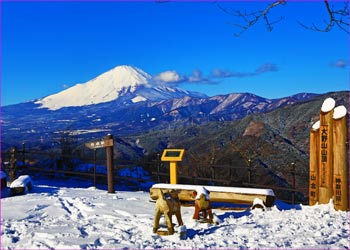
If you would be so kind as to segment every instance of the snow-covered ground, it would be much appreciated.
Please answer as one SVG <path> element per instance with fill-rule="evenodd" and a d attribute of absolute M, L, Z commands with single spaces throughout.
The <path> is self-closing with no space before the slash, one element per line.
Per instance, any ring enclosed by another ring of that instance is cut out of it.
<path fill-rule="evenodd" d="M 212 225 L 193 221 L 192 216 L 194 211 L 194 207 L 182 207 L 182 215 L 188 234 L 186 239 L 181 240 L 178 234 L 167 236 L 161 236 L 152 233 L 155 203 L 149 201 L 149 193 L 143 192 L 118 191 L 114 194 L 108 194 L 106 190 L 92 188 L 76 182 L 69 182 L 69 187 L 67 184 L 45 180 L 34 180 L 34 189 L 26 195 L 11 197 L 2 197 L 1 202 L 1 249 L 94 249 L 129 248 L 231 248 L 235 249 L 254 248 L 285 248 L 312 249 L 316 248 L 349 249 L 349 212 L 343 212 L 335 211 L 332 205 L 303 206 L 303 205 L 290 206 L 277 201 L 276 205 L 264 211 L 259 209 L 251 210 L 224 210 L 214 209 L 219 225 Z M 165 221 L 160 221 L 165 227 Z"/>

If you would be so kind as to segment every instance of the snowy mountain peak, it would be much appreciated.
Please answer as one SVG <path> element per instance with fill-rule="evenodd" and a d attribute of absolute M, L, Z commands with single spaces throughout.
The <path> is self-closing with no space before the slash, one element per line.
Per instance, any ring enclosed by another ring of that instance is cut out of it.
<path fill-rule="evenodd" d="M 95 81 L 99 83 L 103 82 L 105 84 L 111 85 L 111 87 L 119 88 L 126 87 L 134 87 L 138 85 L 147 85 L 151 78 L 151 76 L 142 70 L 138 68 L 130 66 L 124 65 L 120 66 L 118 66 L 102 74 L 96 78 L 91 81 L 91 83 Z"/>
<path fill-rule="evenodd" d="M 79 84 L 60 92 L 38 100 L 35 104 L 41 104 L 40 108 L 47 108 L 51 110 L 56 110 L 64 107 L 83 106 L 108 102 L 124 97 L 123 100 L 128 99 L 132 102 L 136 102 L 148 100 L 158 100 L 188 95 L 189 93 L 179 89 L 161 86 L 153 81 L 151 76 L 142 70 L 133 66 L 122 65 L 114 68 L 85 83 Z"/>

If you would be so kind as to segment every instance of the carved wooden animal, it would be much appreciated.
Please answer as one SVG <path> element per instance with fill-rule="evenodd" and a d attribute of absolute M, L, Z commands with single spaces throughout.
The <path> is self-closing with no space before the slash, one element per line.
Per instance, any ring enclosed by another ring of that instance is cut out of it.
<path fill-rule="evenodd" d="M 168 230 L 169 234 L 173 234 L 174 232 L 172 221 L 172 215 L 175 215 L 180 226 L 184 224 L 183 223 L 181 215 L 181 204 L 179 199 L 178 198 L 178 192 L 174 190 L 168 193 L 162 194 L 164 193 L 160 190 L 159 189 L 159 194 L 156 203 L 155 216 L 154 221 L 153 232 L 156 233 L 159 228 L 159 221 L 162 214 L 164 215 Z"/>
<path fill-rule="evenodd" d="M 208 214 L 209 216 L 208 222 L 213 223 L 213 216 L 212 209 L 210 204 L 210 200 L 208 198 L 209 196 L 209 191 L 207 191 L 208 193 L 202 193 L 198 195 L 197 192 L 194 192 L 194 196 L 196 196 L 195 205 L 195 211 L 193 217 L 193 219 L 198 220 L 199 218 L 200 213 L 202 213 L 202 215 L 203 219 L 207 219 Z"/>

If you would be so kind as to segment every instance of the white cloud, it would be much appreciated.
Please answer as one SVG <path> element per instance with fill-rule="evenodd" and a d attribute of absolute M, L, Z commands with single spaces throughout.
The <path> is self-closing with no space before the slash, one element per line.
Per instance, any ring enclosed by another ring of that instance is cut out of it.
<path fill-rule="evenodd" d="M 238 78 L 247 77 L 253 77 L 258 75 L 263 74 L 270 72 L 275 72 L 279 71 L 279 69 L 277 65 L 272 63 L 267 63 L 260 65 L 255 71 L 251 72 L 239 72 L 228 70 L 219 69 L 219 68 L 213 70 L 212 73 L 212 77 L 217 78 L 229 78 L 234 77 Z"/>
<path fill-rule="evenodd" d="M 191 76 L 188 77 L 190 78 L 188 78 L 190 82 L 200 82 L 204 80 L 202 79 L 204 79 L 200 70 L 194 70 Z"/>
<path fill-rule="evenodd" d="M 177 72 L 174 70 L 170 70 L 168 71 L 167 71 L 160 73 L 159 74 L 154 76 L 154 79 L 157 81 L 168 83 L 177 83 L 181 82 L 185 80 L 183 76 L 182 76 Z"/>
<path fill-rule="evenodd" d="M 339 68 L 346 68 L 347 65 L 346 64 L 345 60 L 341 59 L 340 59 L 334 63 L 331 63 L 331 66 Z"/>
<path fill-rule="evenodd" d="M 277 72 L 279 70 L 276 64 L 270 63 L 265 63 L 255 70 L 255 72 L 261 74 L 261 73 L 272 72 Z"/>

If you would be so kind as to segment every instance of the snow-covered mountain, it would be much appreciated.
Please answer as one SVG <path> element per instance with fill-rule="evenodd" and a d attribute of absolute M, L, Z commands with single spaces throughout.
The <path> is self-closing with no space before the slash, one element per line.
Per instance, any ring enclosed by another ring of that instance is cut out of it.
<path fill-rule="evenodd" d="M 152 129 L 160 129 L 172 127 L 181 127 L 196 124 L 207 123 L 213 121 L 231 121 L 243 118 L 247 115 L 270 111 L 288 105 L 313 98 L 315 94 L 303 94 L 277 99 L 268 99 L 249 93 L 237 93 L 208 97 L 203 94 L 186 91 L 155 80 L 150 75 L 138 68 L 124 65 L 116 67 L 85 83 L 79 84 L 60 92 L 34 101 L 1 107 L 2 115 L 1 119 L 2 133 L 2 148 L 5 149 L 23 142 L 30 142 L 34 144 L 51 145 L 62 131 L 68 131 L 72 134 L 82 136 L 86 140 L 110 133 L 120 136 L 146 132 Z"/>
<path fill-rule="evenodd" d="M 178 88 L 167 86 L 164 84 L 154 81 L 150 75 L 138 68 L 125 65 L 118 66 L 108 71 L 85 83 L 79 84 L 60 92 L 38 100 L 35 103 L 40 105 L 40 108 L 47 108 L 51 110 L 57 110 L 66 107 L 77 107 L 108 102 L 113 101 L 118 99 L 128 103 L 135 103 L 143 101 L 157 101 L 172 98 L 180 98 L 186 96 L 206 96 L 204 95 L 186 91 Z"/>

